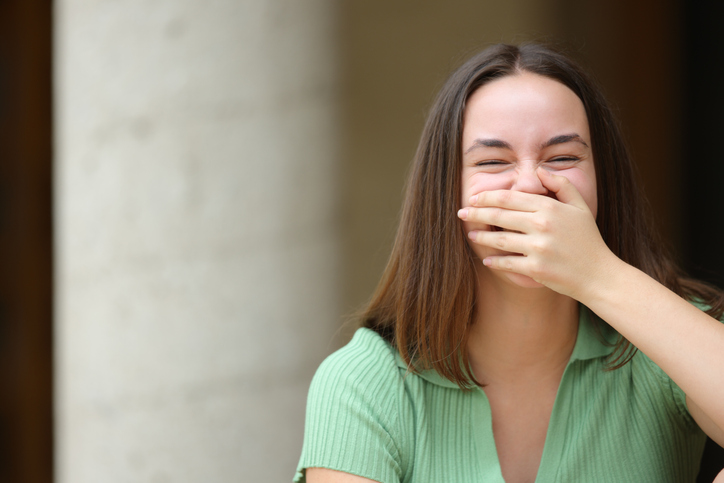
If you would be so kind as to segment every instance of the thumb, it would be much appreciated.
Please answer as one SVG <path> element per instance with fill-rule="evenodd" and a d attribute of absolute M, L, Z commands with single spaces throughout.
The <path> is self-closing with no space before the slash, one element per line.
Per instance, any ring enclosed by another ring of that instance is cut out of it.
<path fill-rule="evenodd" d="M 555 193 L 558 200 L 565 204 L 568 204 L 583 209 L 588 210 L 587 204 L 577 189 L 569 179 L 563 176 L 555 175 L 543 168 L 538 168 L 537 173 L 540 180 L 544 187 Z"/>

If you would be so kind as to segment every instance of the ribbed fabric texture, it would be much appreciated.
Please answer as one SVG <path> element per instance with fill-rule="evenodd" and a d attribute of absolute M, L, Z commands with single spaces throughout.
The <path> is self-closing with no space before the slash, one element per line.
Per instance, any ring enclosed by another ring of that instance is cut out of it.
<path fill-rule="evenodd" d="M 317 371 L 310 388 L 303 450 L 294 482 L 305 482 L 304 468 L 321 467 L 343 471 L 383 483 L 488 482 L 503 483 L 493 436 L 490 408 L 484 392 L 479 389 L 464 393 L 454 384 L 431 371 L 419 375 L 408 373 L 396 350 L 372 330 L 359 329 L 349 344 L 326 359 Z M 595 337 L 587 315 L 582 315 L 577 342 L 561 383 L 551 417 L 537 482 L 632 482 L 643 483 L 690 482 L 695 480 L 705 438 L 686 410 L 684 393 L 649 359 L 639 352 L 629 364 L 614 371 L 603 371 L 604 357 L 611 351 Z"/>

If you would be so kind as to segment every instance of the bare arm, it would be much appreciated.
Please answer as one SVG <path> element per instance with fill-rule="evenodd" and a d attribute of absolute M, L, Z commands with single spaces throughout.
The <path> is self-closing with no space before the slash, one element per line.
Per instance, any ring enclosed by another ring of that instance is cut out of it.
<path fill-rule="evenodd" d="M 368 479 L 358 476 L 334 470 L 323 468 L 308 468 L 306 471 L 306 479 L 307 483 L 378 483 L 373 480 Z"/>
<path fill-rule="evenodd" d="M 722 447 L 724 447 L 724 431 L 717 426 L 696 403 L 687 396 L 686 403 L 690 413 L 701 429 L 713 440 Z M 724 482 L 724 472 L 721 473 L 722 482 Z"/>
<path fill-rule="evenodd" d="M 714 483 L 724 483 L 724 470 L 722 470 L 717 476 L 713 482 Z"/>

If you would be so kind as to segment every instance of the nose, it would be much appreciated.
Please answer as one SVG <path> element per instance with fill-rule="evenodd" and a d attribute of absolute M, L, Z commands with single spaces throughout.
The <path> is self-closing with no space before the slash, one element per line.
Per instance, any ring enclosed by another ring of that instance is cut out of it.
<path fill-rule="evenodd" d="M 548 190 L 542 183 L 537 173 L 537 169 L 534 167 L 521 167 L 517 169 L 515 181 L 511 189 L 518 191 L 534 194 L 548 195 Z"/>

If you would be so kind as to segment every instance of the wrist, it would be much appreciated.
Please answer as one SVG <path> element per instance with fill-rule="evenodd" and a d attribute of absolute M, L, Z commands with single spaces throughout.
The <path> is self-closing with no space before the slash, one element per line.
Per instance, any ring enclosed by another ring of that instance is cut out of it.
<path fill-rule="evenodd" d="M 609 251 L 608 256 L 599 261 L 596 268 L 588 278 L 581 285 L 580 293 L 575 298 L 595 312 L 597 312 L 596 308 L 605 305 L 609 305 L 621 297 L 621 290 L 625 290 L 626 280 L 631 280 L 633 275 L 632 271 L 639 272 L 634 267 L 626 263 Z"/>

